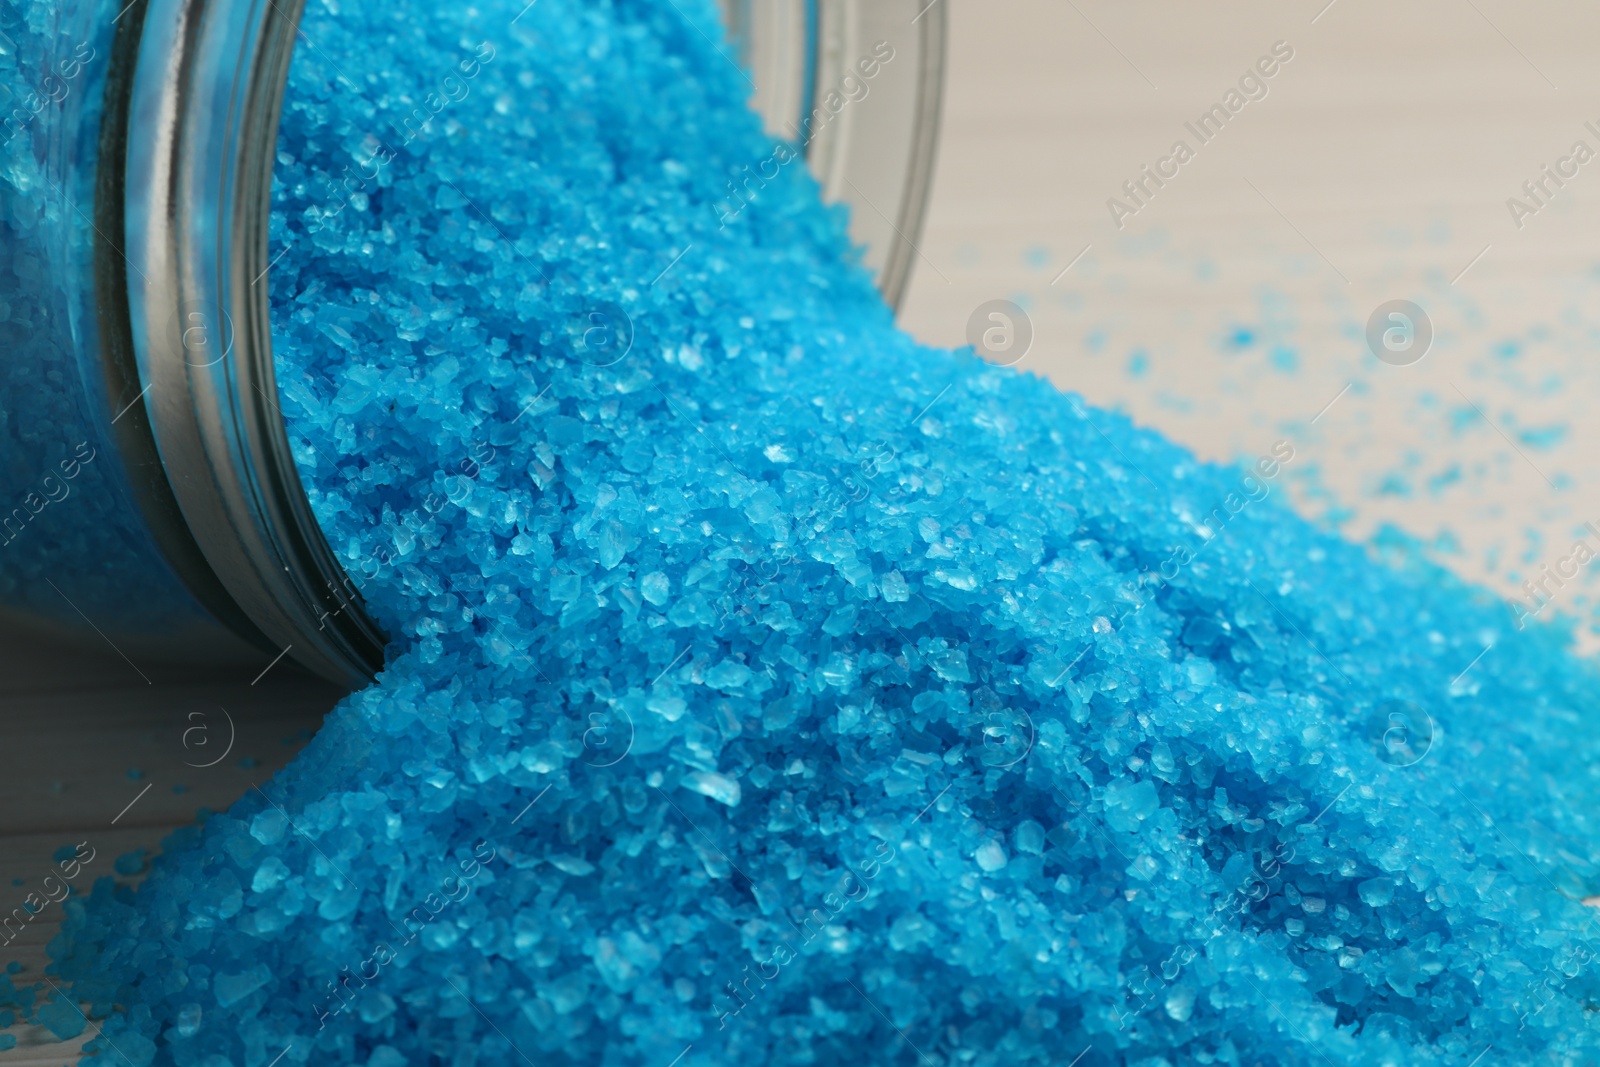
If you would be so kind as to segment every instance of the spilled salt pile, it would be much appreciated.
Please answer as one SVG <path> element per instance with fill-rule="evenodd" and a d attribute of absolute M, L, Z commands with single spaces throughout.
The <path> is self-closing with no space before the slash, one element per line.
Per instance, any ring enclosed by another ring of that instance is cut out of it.
<path fill-rule="evenodd" d="M 1265 496 L 1295 447 L 1280 441 L 1248 473 L 1216 467 L 1036 379 L 917 345 L 897 332 L 802 169 L 791 165 L 731 222 L 718 216 L 729 178 L 773 149 L 741 102 L 747 86 L 716 50 L 710 0 L 423 5 L 310 6 L 289 84 L 272 227 L 274 336 L 285 412 L 318 519 L 393 641 L 383 676 L 339 706 L 297 762 L 238 806 L 170 839 L 144 887 L 68 902 L 56 979 L 106 1018 L 97 1064 L 633 1064 L 1467 1064 L 1581 1063 L 1595 1056 L 1595 928 L 1579 898 L 1597 891 L 1596 675 L 1547 627 L 1517 632 L 1505 607 L 1392 545 L 1357 548 L 1307 526 Z"/>

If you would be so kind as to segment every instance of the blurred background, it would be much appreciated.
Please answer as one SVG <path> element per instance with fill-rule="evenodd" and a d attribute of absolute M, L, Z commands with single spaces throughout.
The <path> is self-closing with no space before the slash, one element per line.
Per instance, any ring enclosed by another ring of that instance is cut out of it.
<path fill-rule="evenodd" d="M 1580 166 L 1574 143 L 1600 154 L 1600 7 L 1547 0 L 1303 0 L 1199 5 L 1168 0 L 946 0 L 951 24 L 944 117 L 931 205 L 900 322 L 930 345 L 964 344 L 968 314 L 987 299 L 1010 298 L 1030 313 L 1036 339 L 1020 365 L 1221 462 L 1261 455 L 1278 439 L 1292 440 L 1297 456 L 1278 481 L 1297 509 L 1365 540 L 1387 522 L 1422 540 L 1438 561 L 1512 599 L 1562 557 L 1600 514 L 1599 427 L 1591 416 L 1600 380 L 1600 158 Z M 1401 298 L 1421 306 L 1435 335 L 1425 357 L 1408 367 L 1380 363 L 1365 342 L 1366 323 L 1378 305 Z M 1281 42 L 1294 54 L 1205 144 L 1188 129 Z M 1542 619 L 1562 611 L 1581 620 L 1590 651 L 1597 576 L 1587 569 L 1559 589 Z M 1140 205 L 1122 189 L 1182 140 L 1195 154 Z M 1111 197 L 1137 212 L 1112 215 Z M 1559 165 L 1576 176 L 1547 179 Z"/>

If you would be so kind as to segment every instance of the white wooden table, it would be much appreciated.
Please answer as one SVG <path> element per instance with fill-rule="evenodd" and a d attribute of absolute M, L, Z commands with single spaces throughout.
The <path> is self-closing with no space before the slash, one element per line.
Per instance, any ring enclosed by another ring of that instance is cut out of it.
<path fill-rule="evenodd" d="M 932 204 L 901 325 L 939 345 L 963 344 L 968 314 L 983 301 L 1008 297 L 1030 310 L 1037 339 L 1021 370 L 1035 372 L 1222 461 L 1258 455 L 1280 437 L 1294 441 L 1298 456 L 1282 481 L 1303 513 L 1326 516 L 1335 504 L 1353 512 L 1346 532 L 1361 539 L 1388 521 L 1430 542 L 1449 532 L 1438 559 L 1512 597 L 1531 572 L 1561 556 L 1585 519 L 1600 520 L 1600 422 L 1591 415 L 1600 397 L 1600 158 L 1584 166 L 1518 229 L 1505 202 L 1582 140 L 1600 153 L 1600 7 L 1571 0 L 1293 0 L 1196 3 L 1177 0 L 940 0 L 951 4 L 951 72 Z M 1436 334 L 1429 356 L 1410 368 L 1382 365 L 1361 338 L 1370 312 L 1392 298 L 1413 299 L 1430 315 Z M 1295 56 L 1204 146 L 1186 129 L 1280 40 Z M 1105 202 L 1184 137 L 1197 152 L 1119 231 Z M 1591 617 L 1600 587 L 1593 569 L 1562 591 L 1554 609 Z"/>
<path fill-rule="evenodd" d="M 138 849 L 155 850 L 166 833 L 193 821 L 200 807 L 222 810 L 281 768 L 308 739 L 340 695 L 337 690 L 281 663 L 252 686 L 254 672 L 138 663 L 149 684 L 121 656 L 105 645 L 74 646 L 40 638 L 14 626 L 0 631 L 0 908 L 22 908 L 30 893 L 46 896 L 43 878 L 59 871 L 51 856 L 62 845 L 86 843 L 94 856 L 70 884 L 74 893 L 87 890 L 95 878 L 113 875 L 115 859 Z M 23 971 L 11 977 L 19 986 L 42 981 L 46 945 L 60 927 L 61 904 L 49 904 L 8 944 L 0 945 L 0 965 L 19 961 Z M 94 1029 L 62 1044 L 41 1026 L 18 1026 L 18 1048 L 0 1054 L 0 1065 L 70 1063 Z"/>

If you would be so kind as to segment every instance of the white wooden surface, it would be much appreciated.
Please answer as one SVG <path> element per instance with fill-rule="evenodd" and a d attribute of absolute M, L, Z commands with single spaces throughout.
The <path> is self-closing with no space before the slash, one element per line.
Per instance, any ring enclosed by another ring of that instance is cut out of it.
<path fill-rule="evenodd" d="M 111 647 L 65 646 L 14 630 L 0 632 L 0 901 L 5 913 L 22 906 L 31 892 L 43 896 L 42 879 L 57 871 L 51 855 L 64 844 L 88 843 L 94 857 L 71 884 L 74 893 L 87 890 L 94 879 L 112 875 L 116 858 L 139 848 L 154 850 L 169 831 L 194 820 L 199 807 L 221 810 L 287 763 L 339 697 L 339 692 L 282 662 L 251 686 L 257 669 L 220 671 L 138 662 L 149 684 Z M 50 904 L 0 951 L 0 965 L 19 961 L 24 969 L 12 979 L 20 986 L 42 981 L 46 945 L 60 927 L 62 905 Z M 0 1065 L 73 1063 L 76 1049 L 95 1032 L 91 1027 L 76 1041 L 61 1043 L 42 1027 L 18 1026 L 18 1048 L 0 1054 Z"/>
<path fill-rule="evenodd" d="M 1600 423 L 1591 414 L 1600 397 L 1600 158 L 1584 167 L 1518 230 L 1505 202 L 1581 139 L 1599 153 L 1600 71 L 1600 7 L 1571 0 L 1310 0 L 1197 3 L 1174 0 L 940 0 L 952 4 L 952 62 L 933 204 L 901 324 L 931 344 L 962 344 L 969 312 L 986 299 L 1011 298 L 1031 311 L 1037 340 L 1019 369 L 1041 374 L 1103 406 L 1118 406 L 1217 461 L 1259 454 L 1280 437 L 1294 441 L 1299 456 L 1285 478 L 1297 508 L 1322 516 L 1334 501 L 1354 512 L 1347 532 L 1362 538 L 1387 521 L 1430 541 L 1449 531 L 1460 547 L 1438 558 L 1507 595 L 1569 545 L 1583 519 L 1600 519 Z M 1428 357 L 1410 368 L 1379 364 L 1361 338 L 1369 313 L 1390 298 L 1411 298 L 1429 313 L 1437 335 Z M 1184 130 L 1280 39 L 1296 54 L 1208 145 Z M 1119 231 L 1105 202 L 1183 137 L 1197 154 Z M 1590 617 L 1598 587 L 1592 570 L 1562 591 L 1554 608 Z M 1561 443 L 1539 448 L 1538 430 L 1565 427 Z M 1242 348 L 1224 342 L 1241 325 L 1258 338 Z M 1298 371 L 1280 370 L 1273 347 L 1292 352 Z M 1129 367 L 1142 355 L 1149 369 L 1134 378 Z"/>

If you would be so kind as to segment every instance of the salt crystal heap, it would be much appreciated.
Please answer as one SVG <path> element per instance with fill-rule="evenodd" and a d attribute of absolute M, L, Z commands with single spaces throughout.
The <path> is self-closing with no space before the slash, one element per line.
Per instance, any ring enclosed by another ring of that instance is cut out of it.
<path fill-rule="evenodd" d="M 333 546 L 393 638 L 383 676 L 341 704 L 296 764 L 233 809 L 171 839 L 144 887 L 71 903 L 56 970 L 106 1021 L 95 1062 L 184 1064 L 640 1064 L 1439 1064 L 1592 1062 L 1597 932 L 1579 899 L 1597 888 L 1596 675 L 1549 627 L 1516 632 L 1503 605 L 1389 544 L 1380 551 L 1341 543 L 1268 500 L 1241 507 L 1241 476 L 1028 377 L 899 335 L 802 167 L 789 165 L 730 222 L 718 210 L 732 176 L 773 149 L 743 105 L 745 80 L 716 50 L 710 0 L 550 0 L 437 7 L 400 3 L 307 10 L 281 130 L 271 284 L 281 392 L 308 491 Z"/>

